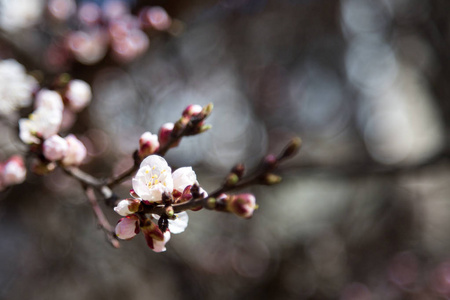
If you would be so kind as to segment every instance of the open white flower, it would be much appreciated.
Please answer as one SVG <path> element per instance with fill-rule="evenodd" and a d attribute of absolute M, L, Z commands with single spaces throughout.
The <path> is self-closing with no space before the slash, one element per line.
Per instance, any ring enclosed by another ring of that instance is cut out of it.
<path fill-rule="evenodd" d="M 173 190 L 173 182 L 171 170 L 164 158 L 157 155 L 151 155 L 143 160 L 135 177 L 133 178 L 132 183 L 134 191 L 141 199 L 152 202 L 162 201 L 162 194 L 166 192 L 171 193 Z"/>
<path fill-rule="evenodd" d="M 26 71 L 24 67 L 16 61 L 12 59 L 0 61 L 0 114 L 9 114 L 18 108 L 27 106 L 31 104 L 33 91 L 38 85 L 37 81 L 31 76 L 26 74 Z"/>
<path fill-rule="evenodd" d="M 28 119 L 19 119 L 19 127 L 20 131 L 19 135 L 21 139 L 24 143 L 31 144 L 35 143 L 38 144 L 40 143 L 39 137 L 46 139 L 53 135 L 57 133 L 60 127 L 62 120 L 62 110 L 56 109 L 51 109 L 45 106 L 41 106 L 36 109 L 29 117 Z"/>

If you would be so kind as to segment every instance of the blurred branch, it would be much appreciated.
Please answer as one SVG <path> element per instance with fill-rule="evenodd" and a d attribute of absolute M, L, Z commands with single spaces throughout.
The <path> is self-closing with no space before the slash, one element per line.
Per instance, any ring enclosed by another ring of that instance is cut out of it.
<path fill-rule="evenodd" d="M 88 199 L 96 216 L 99 227 L 104 231 L 107 238 L 107 239 L 113 247 L 118 248 L 120 246 L 116 236 L 114 232 L 114 228 L 111 226 L 98 203 L 94 190 L 92 187 L 85 187 L 85 192 Z"/>

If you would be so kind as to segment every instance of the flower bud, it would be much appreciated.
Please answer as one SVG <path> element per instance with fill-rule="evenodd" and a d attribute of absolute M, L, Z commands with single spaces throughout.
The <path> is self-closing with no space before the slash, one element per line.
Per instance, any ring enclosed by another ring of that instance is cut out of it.
<path fill-rule="evenodd" d="M 160 145 L 164 145 L 168 143 L 171 137 L 172 132 L 174 128 L 174 124 L 172 123 L 166 123 L 161 126 L 158 134 L 158 138 Z M 174 147 L 178 146 L 179 142 L 178 140 L 177 142 L 172 145 L 172 147 Z"/>
<path fill-rule="evenodd" d="M 236 165 L 235 165 L 232 170 L 231 172 L 237 175 L 239 179 L 243 177 L 245 171 L 245 167 L 244 164 L 240 163 Z"/>
<path fill-rule="evenodd" d="M 170 28 L 172 21 L 170 17 L 167 13 L 164 8 L 157 6 L 153 7 L 144 7 L 140 13 L 139 18 L 143 27 L 152 27 L 159 31 L 167 30 Z"/>
<path fill-rule="evenodd" d="M 275 168 L 278 162 L 278 160 L 275 155 L 271 154 L 268 154 L 264 159 L 264 163 L 271 168 Z"/>
<path fill-rule="evenodd" d="M 25 180 L 26 176 L 26 167 L 25 169 L 23 158 L 17 155 L 15 155 L 8 159 L 3 165 L 2 172 L 1 176 L 3 185 L 7 186 L 21 183 Z"/>
<path fill-rule="evenodd" d="M 140 201 L 137 199 L 124 199 L 119 202 L 114 209 L 119 215 L 123 216 L 127 216 L 139 211 L 140 205 Z"/>
<path fill-rule="evenodd" d="M 212 125 L 208 124 L 204 124 L 206 125 L 201 125 L 199 129 L 198 133 L 202 133 L 207 131 L 211 129 L 212 127 Z"/>
<path fill-rule="evenodd" d="M 68 150 L 68 142 L 63 138 L 57 135 L 52 135 L 52 136 L 45 140 L 43 144 L 43 153 L 44 157 L 50 161 L 54 161 L 61 160 L 66 154 Z"/>
<path fill-rule="evenodd" d="M 72 134 L 70 134 L 64 139 L 67 141 L 68 145 L 68 150 L 65 157 L 62 159 L 62 163 L 66 166 L 76 166 L 80 165 L 85 158 L 87 154 L 87 150 L 83 143 Z"/>
<path fill-rule="evenodd" d="M 299 150 L 301 146 L 302 142 L 300 138 L 298 137 L 294 137 L 296 138 L 293 138 L 282 152 L 279 157 L 279 159 L 282 159 L 289 158 L 295 155 Z"/>
<path fill-rule="evenodd" d="M 202 112 L 201 112 L 204 117 L 204 118 L 208 117 L 211 113 L 213 109 L 214 105 L 211 103 L 209 103 L 209 104 L 203 107 Z"/>
<path fill-rule="evenodd" d="M 194 104 L 190 104 L 192 105 L 187 106 L 183 112 L 182 115 L 184 117 L 190 118 L 191 117 L 197 115 L 202 112 L 202 108 L 203 109 L 200 105 Z"/>
<path fill-rule="evenodd" d="M 69 107 L 72 111 L 77 112 L 81 111 L 84 108 L 89 104 L 92 98 L 92 94 L 91 87 L 85 81 L 79 80 L 71 80 L 68 85 L 66 91 L 65 96 L 68 101 Z"/>
<path fill-rule="evenodd" d="M 149 132 L 144 132 L 146 133 L 142 134 L 139 140 L 139 145 L 140 145 L 139 149 L 139 153 L 138 153 L 140 158 L 143 159 L 149 155 L 150 155 L 156 152 L 159 148 L 160 144 L 158 140 L 158 136 Z"/>
<path fill-rule="evenodd" d="M 265 174 L 263 179 L 263 183 L 267 185 L 273 185 L 279 183 L 280 181 L 281 183 L 282 177 L 271 173 L 266 173 L 268 174 Z"/>
<path fill-rule="evenodd" d="M 234 195 L 228 198 L 227 205 L 227 210 L 241 217 L 246 218 L 251 218 L 255 209 L 257 208 L 256 201 L 254 195 L 247 193 L 244 194 Z"/>
<path fill-rule="evenodd" d="M 128 240 L 132 238 L 137 234 L 138 234 L 140 230 L 139 225 L 139 218 L 135 215 L 130 215 L 119 220 L 115 228 L 115 232 L 117 237 L 124 240 Z"/>
<path fill-rule="evenodd" d="M 239 179 L 238 175 L 234 173 L 230 173 L 227 177 L 225 184 L 227 186 L 234 186 L 239 180 Z"/>
<path fill-rule="evenodd" d="M 165 208 L 165 214 L 168 216 L 166 217 L 172 218 L 174 215 L 174 210 L 172 206 L 168 206 L 166 207 Z"/>

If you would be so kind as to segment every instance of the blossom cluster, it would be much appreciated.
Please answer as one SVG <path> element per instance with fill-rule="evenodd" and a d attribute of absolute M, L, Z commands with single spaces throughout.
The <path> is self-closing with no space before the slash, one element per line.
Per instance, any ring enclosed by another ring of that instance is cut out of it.
<path fill-rule="evenodd" d="M 115 231 L 118 238 L 127 240 L 132 238 L 142 230 L 149 247 L 156 252 L 161 252 L 166 250 L 165 245 L 170 238 L 170 233 L 177 234 L 183 232 L 187 226 L 189 218 L 186 212 L 174 213 L 171 203 L 182 203 L 193 199 L 192 187 L 198 184 L 195 172 L 189 167 L 183 167 L 178 169 L 173 172 L 163 157 L 156 155 L 151 155 L 143 160 L 137 173 L 132 182 L 133 188 L 131 192 L 132 198 L 121 200 L 114 209 L 119 214 L 125 217 L 119 220 Z M 155 205 L 161 205 L 166 208 L 164 213 L 160 216 L 156 214 L 149 214 L 145 213 L 145 207 L 151 207 Z M 207 197 L 207 193 L 200 188 L 200 194 L 202 198 Z"/>
<path fill-rule="evenodd" d="M 31 152 L 36 153 L 36 160 L 32 163 L 33 170 L 37 173 L 45 173 L 55 168 L 58 161 L 65 166 L 79 166 L 85 158 L 87 153 L 86 146 L 71 133 L 64 138 L 57 134 L 63 126 L 70 125 L 70 121 L 75 119 L 74 114 L 82 110 L 90 103 L 92 96 L 91 88 L 85 81 L 75 79 L 57 84 L 57 90 L 51 90 L 44 88 L 40 88 L 38 82 L 31 76 L 26 74 L 25 68 L 13 59 L 0 61 L 0 114 L 7 115 L 21 108 L 29 106 L 34 102 L 34 111 L 26 118 L 22 118 L 18 121 L 19 125 L 19 138 L 30 147 Z M 23 161 L 15 156 L 13 160 L 2 165 L 0 176 L 4 177 L 1 181 L 1 187 L 22 182 L 25 177 L 23 171 Z M 11 175 L 12 170 L 18 170 L 16 175 Z"/>
<path fill-rule="evenodd" d="M 119 62 L 129 62 L 142 54 L 148 49 L 150 42 L 148 35 L 149 31 L 166 31 L 171 28 L 172 20 L 165 10 L 158 6 L 147 6 L 142 8 L 137 16 L 132 14 L 129 5 L 124 1 L 113 0 L 105 1 L 102 6 L 94 2 L 84 2 L 77 6 L 75 0 L 49 0 L 48 5 L 48 10 L 54 22 L 76 24 L 78 28 L 69 31 L 62 40 L 56 40 L 50 47 L 48 53 L 49 62 L 57 65 L 63 63 L 64 59 L 73 58 L 82 64 L 91 65 L 101 61 L 109 51 L 114 59 Z"/>
<path fill-rule="evenodd" d="M 45 159 L 49 162 L 61 161 L 62 165 L 69 166 L 73 165 L 76 166 L 81 164 L 85 157 L 87 152 L 83 143 L 72 134 L 64 138 L 58 135 L 58 133 L 63 122 L 65 108 L 62 96 L 56 91 L 46 89 L 42 89 L 36 94 L 35 101 L 35 110 L 30 114 L 28 118 L 23 118 L 19 120 L 20 138 L 24 143 L 32 145 L 40 145 L 40 147 L 33 147 L 34 150 L 42 153 Z M 67 85 L 64 95 L 68 110 L 78 111 L 83 108 L 90 102 L 91 98 L 90 87 L 84 81 L 74 80 Z"/>

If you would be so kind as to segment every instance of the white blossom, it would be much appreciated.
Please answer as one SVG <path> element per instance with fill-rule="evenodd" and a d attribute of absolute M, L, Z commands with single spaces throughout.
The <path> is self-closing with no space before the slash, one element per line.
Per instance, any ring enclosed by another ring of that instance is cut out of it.
<path fill-rule="evenodd" d="M 68 150 L 65 156 L 62 160 L 62 163 L 67 166 L 76 166 L 80 165 L 85 158 L 87 154 L 87 150 L 83 143 L 72 134 L 70 134 L 64 139 L 67 141 L 68 145 Z"/>
<path fill-rule="evenodd" d="M 6 115 L 21 107 L 24 107 L 30 105 L 32 100 L 32 92 L 38 85 L 34 77 L 27 75 L 24 67 L 16 61 L 12 59 L 0 61 L 0 113 Z"/>
<path fill-rule="evenodd" d="M 57 135 L 53 135 L 44 141 L 43 146 L 43 153 L 45 157 L 46 158 L 51 161 L 56 161 L 61 159 L 67 154 L 68 148 L 68 142 L 63 138 Z"/>
<path fill-rule="evenodd" d="M 141 199 L 152 202 L 156 202 L 162 200 L 162 194 L 165 192 L 171 193 L 173 190 L 173 181 L 170 168 L 164 158 L 157 155 L 151 155 L 143 160 L 135 177 L 133 178 L 132 183 L 134 191 Z"/>
<path fill-rule="evenodd" d="M 51 109 L 46 106 L 40 106 L 31 114 L 28 119 L 19 119 L 19 129 L 20 131 L 19 136 L 24 143 L 30 144 L 34 143 L 39 144 L 40 142 L 39 137 L 46 139 L 53 135 L 57 133 L 60 127 L 62 120 L 62 110 L 55 109 Z"/>
<path fill-rule="evenodd" d="M 49 110 L 55 110 L 62 111 L 64 107 L 64 105 L 61 97 L 60 94 L 55 91 L 50 90 L 43 88 L 36 95 L 35 104 L 35 108 L 37 109 L 41 107 L 43 107 Z"/>
<path fill-rule="evenodd" d="M 6 31 L 12 32 L 27 28 L 32 26 L 36 24 L 41 18 L 44 6 L 44 0 L 0 0 L 0 27 Z"/>
<path fill-rule="evenodd" d="M 92 93 L 91 88 L 88 83 L 84 81 L 75 79 L 69 82 L 65 96 L 68 100 L 70 109 L 76 112 L 79 112 L 89 104 L 92 98 Z"/>
<path fill-rule="evenodd" d="M 185 188 L 189 185 L 192 185 L 196 183 L 196 175 L 192 168 L 193 167 L 183 167 L 174 171 L 172 175 L 174 188 L 180 192 L 183 192 Z"/>

